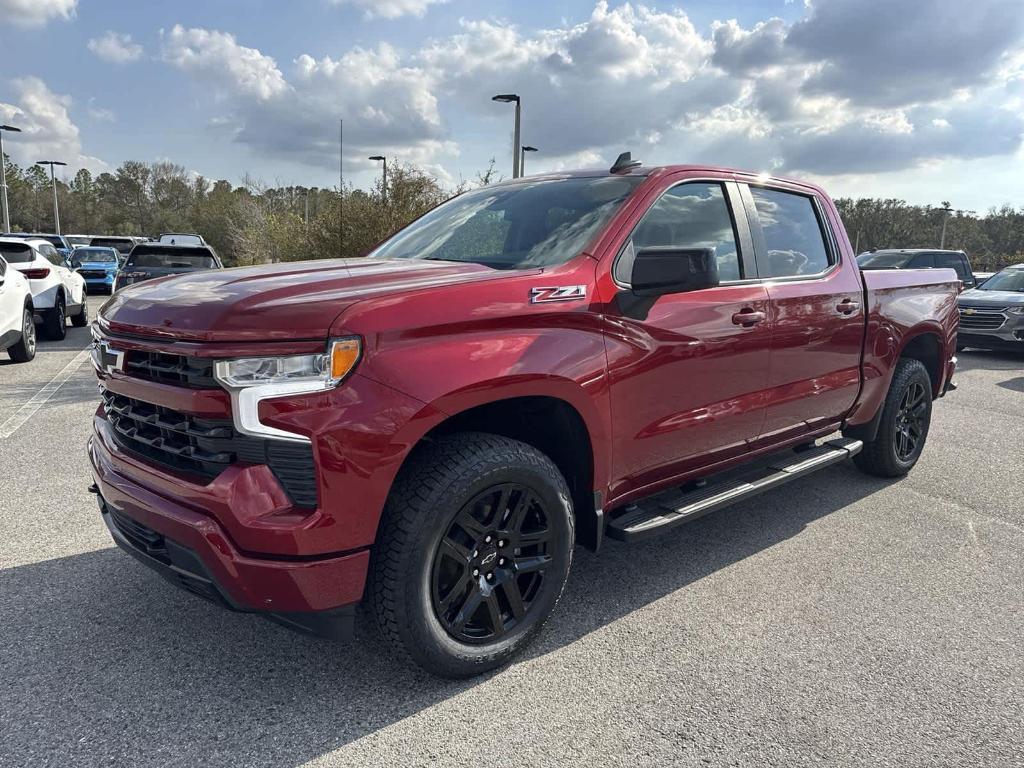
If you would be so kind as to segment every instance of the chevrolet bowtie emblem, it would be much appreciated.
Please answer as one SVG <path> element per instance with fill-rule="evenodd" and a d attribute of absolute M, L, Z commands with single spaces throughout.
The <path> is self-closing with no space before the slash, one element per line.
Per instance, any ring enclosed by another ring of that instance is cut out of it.
<path fill-rule="evenodd" d="M 123 372 L 123 368 L 125 352 L 111 347 L 105 341 L 100 341 L 95 344 L 93 348 L 92 355 L 93 362 L 95 366 L 101 373 L 110 374 L 117 372 Z"/>

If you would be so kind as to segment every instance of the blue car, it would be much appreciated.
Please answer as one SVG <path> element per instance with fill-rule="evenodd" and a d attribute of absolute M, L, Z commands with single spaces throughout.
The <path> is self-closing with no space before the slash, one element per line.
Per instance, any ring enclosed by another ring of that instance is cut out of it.
<path fill-rule="evenodd" d="M 88 246 L 74 249 L 71 260 L 72 266 L 85 280 L 88 292 L 93 294 L 102 291 L 113 293 L 116 275 L 120 264 L 117 251 L 113 248 Z"/>

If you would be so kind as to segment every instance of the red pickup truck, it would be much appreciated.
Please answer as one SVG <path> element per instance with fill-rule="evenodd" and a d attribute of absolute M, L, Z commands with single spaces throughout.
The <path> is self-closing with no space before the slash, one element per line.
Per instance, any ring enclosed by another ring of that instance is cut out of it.
<path fill-rule="evenodd" d="M 561 595 L 576 543 L 597 551 L 605 537 L 630 542 L 665 532 L 706 513 L 849 458 L 868 473 L 894 478 L 911 470 L 925 445 L 933 401 L 953 386 L 959 285 L 953 270 L 860 271 L 835 206 L 821 188 L 805 183 L 710 167 L 642 167 L 624 157 L 610 170 L 529 177 L 466 192 L 422 216 L 361 259 L 312 261 L 195 273 L 133 286 L 112 296 L 97 317 L 93 358 L 103 393 L 89 449 L 101 512 L 117 544 L 176 584 L 231 609 L 260 613 L 298 629 L 336 637 L 350 634 L 356 605 L 363 603 L 393 647 L 433 673 L 458 678 L 506 663 L 533 638 Z"/>

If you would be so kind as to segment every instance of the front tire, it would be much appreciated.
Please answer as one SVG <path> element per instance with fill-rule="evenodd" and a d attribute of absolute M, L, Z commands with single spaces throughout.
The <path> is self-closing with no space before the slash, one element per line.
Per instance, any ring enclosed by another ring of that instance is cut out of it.
<path fill-rule="evenodd" d="M 36 333 L 32 309 L 25 306 L 23 313 L 23 328 L 21 338 L 19 341 L 8 349 L 9 356 L 15 363 L 24 363 L 29 362 L 34 359 L 36 351 Z"/>
<path fill-rule="evenodd" d="M 885 402 L 878 431 L 874 440 L 866 441 L 861 452 L 854 456 L 854 462 L 862 471 L 875 476 L 892 478 L 906 475 L 918 461 L 925 444 L 929 430 L 932 407 L 932 384 L 926 368 L 918 359 L 903 358 L 898 361 Z"/>
<path fill-rule="evenodd" d="M 55 301 L 54 307 L 44 313 L 44 318 L 43 325 L 46 337 L 53 340 L 62 340 L 66 337 L 67 331 L 65 303 L 62 295 L 58 295 Z"/>
<path fill-rule="evenodd" d="M 439 438 L 418 450 L 403 469 L 388 499 L 373 557 L 368 594 L 372 612 L 383 637 L 403 655 L 434 675 L 461 679 L 486 672 L 507 663 L 535 638 L 561 594 L 570 569 L 574 539 L 574 521 L 570 493 L 560 471 L 546 455 L 522 442 L 490 434 L 464 433 Z"/>

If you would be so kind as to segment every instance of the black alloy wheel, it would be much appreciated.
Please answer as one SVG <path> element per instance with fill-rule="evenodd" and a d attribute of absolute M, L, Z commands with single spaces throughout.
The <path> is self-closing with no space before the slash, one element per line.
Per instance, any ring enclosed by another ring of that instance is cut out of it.
<path fill-rule="evenodd" d="M 575 532 L 571 493 L 558 467 L 536 447 L 504 436 L 474 432 L 438 436 L 422 443 L 407 460 L 389 495 L 371 558 L 366 600 L 383 637 L 403 656 L 439 677 L 466 678 L 498 668 L 519 654 L 537 635 L 562 593 L 571 566 Z"/>
<path fill-rule="evenodd" d="M 925 418 L 928 409 L 927 404 L 930 399 L 930 395 L 921 381 L 915 380 L 910 383 L 902 397 L 896 419 L 896 425 L 893 431 L 894 449 L 898 458 L 902 461 L 908 461 L 914 456 L 925 433 Z"/>
<path fill-rule="evenodd" d="M 897 362 L 889 390 L 878 414 L 878 429 L 874 436 L 865 440 L 861 451 L 852 460 L 862 471 L 875 476 L 893 478 L 906 475 L 920 459 L 929 432 L 934 385 L 926 367 L 918 359 L 904 358 Z"/>
<path fill-rule="evenodd" d="M 503 483 L 485 490 L 463 506 L 442 538 L 434 557 L 432 572 L 432 605 L 439 621 L 449 635 L 464 643 L 489 643 L 500 638 L 513 629 L 523 620 L 541 589 L 546 570 L 553 560 L 548 551 L 554 534 L 541 501 L 531 489 L 515 483 Z"/>

